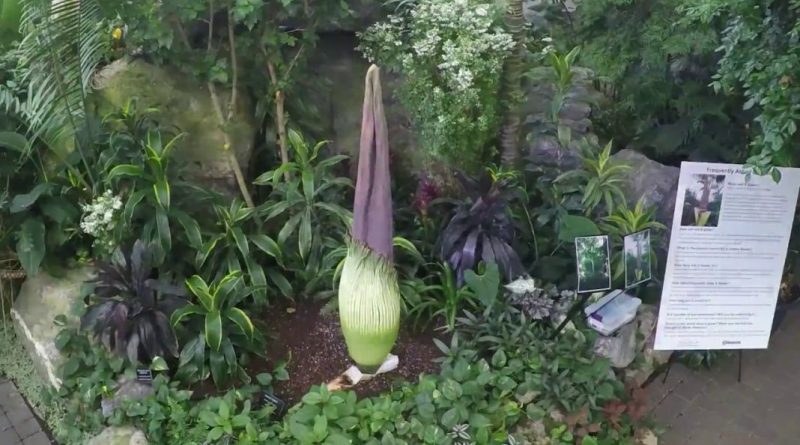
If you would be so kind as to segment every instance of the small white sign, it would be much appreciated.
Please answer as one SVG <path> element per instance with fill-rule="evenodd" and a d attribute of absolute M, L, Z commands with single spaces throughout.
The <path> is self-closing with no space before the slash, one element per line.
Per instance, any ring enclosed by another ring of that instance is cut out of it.
<path fill-rule="evenodd" d="M 800 185 L 800 169 L 780 168 L 782 179 L 777 184 L 770 176 L 748 175 L 743 165 L 683 162 L 681 169 L 655 341 L 655 350 L 734 349 L 762 349 L 767 347 L 784 268 Z"/>

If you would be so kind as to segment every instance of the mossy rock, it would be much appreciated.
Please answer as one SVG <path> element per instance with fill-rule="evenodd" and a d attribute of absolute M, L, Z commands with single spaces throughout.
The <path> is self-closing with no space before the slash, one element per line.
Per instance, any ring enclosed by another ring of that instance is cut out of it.
<path fill-rule="evenodd" d="M 224 133 L 218 122 L 213 104 L 206 85 L 194 79 L 189 75 L 173 68 L 151 64 L 139 59 L 133 60 L 121 59 L 105 67 L 96 78 L 94 102 L 100 115 L 121 109 L 134 99 L 139 110 L 150 108 L 157 110 L 155 117 L 162 125 L 175 128 L 185 134 L 176 147 L 173 162 L 185 168 L 187 176 L 199 184 L 209 185 L 221 191 L 234 191 L 236 183 L 232 168 L 224 151 Z M 254 146 L 255 138 L 258 128 L 246 96 L 239 93 L 234 116 L 226 129 L 231 138 L 242 171 L 247 171 Z M 229 89 L 217 88 L 225 112 L 229 97 Z"/>
<path fill-rule="evenodd" d="M 149 445 L 144 433 L 132 427 L 107 427 L 97 436 L 88 441 L 86 445 Z"/>

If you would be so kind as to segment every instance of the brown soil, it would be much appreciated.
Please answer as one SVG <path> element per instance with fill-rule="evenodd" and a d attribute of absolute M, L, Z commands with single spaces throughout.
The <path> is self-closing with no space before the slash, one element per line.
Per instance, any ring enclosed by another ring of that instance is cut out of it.
<path fill-rule="evenodd" d="M 255 373 L 272 370 L 273 362 L 291 357 L 286 367 L 290 377 L 288 381 L 274 382 L 276 394 L 291 404 L 298 402 L 312 386 L 326 383 L 335 378 L 352 365 L 341 332 L 337 313 L 326 314 L 319 303 L 299 302 L 294 305 L 271 307 L 265 315 L 267 329 L 269 362 L 254 363 L 252 369 Z M 415 381 L 421 373 L 437 374 L 440 366 L 432 361 L 441 355 L 433 340 L 433 331 L 414 332 L 402 327 L 393 353 L 399 356 L 399 367 L 390 373 L 380 375 L 353 388 L 360 397 L 373 395 L 386 391 L 397 381 Z"/>

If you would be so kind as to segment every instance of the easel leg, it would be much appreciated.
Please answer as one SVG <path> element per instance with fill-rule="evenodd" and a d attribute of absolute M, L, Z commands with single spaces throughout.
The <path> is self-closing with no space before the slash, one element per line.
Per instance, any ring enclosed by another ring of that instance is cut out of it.
<path fill-rule="evenodd" d="M 554 340 L 565 327 L 568 322 L 572 320 L 576 313 L 582 309 L 587 301 L 591 294 L 587 293 L 581 295 L 580 299 L 570 308 L 564 320 L 559 324 L 551 338 Z"/>
<path fill-rule="evenodd" d="M 742 377 L 742 371 L 743 351 L 739 349 L 738 354 L 738 378 L 736 382 L 741 383 Z"/>

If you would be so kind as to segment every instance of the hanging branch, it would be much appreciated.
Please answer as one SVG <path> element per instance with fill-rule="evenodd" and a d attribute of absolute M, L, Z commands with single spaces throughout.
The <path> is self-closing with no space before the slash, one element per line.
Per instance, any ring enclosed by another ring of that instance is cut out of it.
<path fill-rule="evenodd" d="M 223 151 L 234 174 L 240 192 L 247 206 L 251 208 L 255 207 L 254 202 L 248 188 L 236 155 L 236 151 L 227 128 L 234 116 L 238 92 L 238 61 L 236 55 L 232 13 L 229 8 L 227 30 L 231 64 L 232 68 L 232 85 L 231 98 L 228 104 L 227 115 L 223 112 L 223 108 L 213 80 L 209 79 L 206 83 L 218 123 L 223 135 Z M 209 5 L 207 54 L 210 58 L 213 53 L 214 11 L 214 1 L 210 0 Z M 192 49 L 184 28 L 178 19 L 176 21 L 177 28 L 182 39 L 188 50 Z"/>

